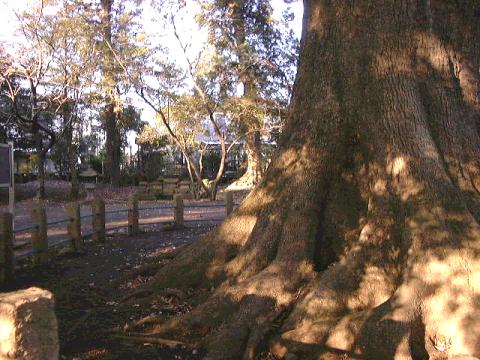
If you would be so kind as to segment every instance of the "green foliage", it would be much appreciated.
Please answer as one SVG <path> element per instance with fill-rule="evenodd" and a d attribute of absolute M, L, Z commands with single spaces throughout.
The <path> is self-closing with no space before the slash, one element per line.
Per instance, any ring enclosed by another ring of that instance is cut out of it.
<path fill-rule="evenodd" d="M 158 26 L 167 30 L 177 14 L 195 4 L 198 24 L 208 31 L 208 42 L 201 53 L 188 60 L 189 69 L 179 67 L 181 61 L 169 59 L 163 38 L 144 33 L 139 0 L 45 0 L 34 5 L 18 16 L 22 38 L 17 51 L 10 54 L 0 46 L 0 72 L 14 88 L 14 94 L 9 93 L 6 81 L 0 82 L 0 141 L 15 139 L 17 146 L 27 150 L 51 152 L 51 157 L 61 172 L 68 172 L 68 155 L 73 144 L 75 155 L 89 156 L 102 150 L 104 138 L 99 134 L 107 129 L 102 110 L 112 106 L 115 114 L 116 138 L 118 148 L 127 141 L 127 134 L 132 131 L 139 133 L 139 143 L 157 150 L 172 142 L 168 129 L 160 122 L 146 126 L 141 120 L 141 114 L 133 100 L 135 92 L 149 98 L 154 109 L 166 114 L 168 123 L 178 140 L 175 144 L 196 160 L 199 150 L 203 149 L 199 139 L 208 132 L 206 121 L 213 112 L 226 114 L 232 123 L 225 138 L 233 138 L 252 129 L 261 129 L 282 117 L 289 97 L 296 56 L 297 45 L 289 32 L 287 15 L 283 21 L 273 19 L 271 3 L 267 0 L 202 0 L 197 2 L 160 0 L 154 2 L 163 9 L 157 16 Z M 213 168 L 219 161 L 205 157 L 206 169 Z M 189 51 L 186 43 L 183 50 Z"/>
<path fill-rule="evenodd" d="M 204 170 L 204 176 L 210 179 L 214 178 L 216 172 L 219 166 L 220 162 L 220 156 L 218 152 L 213 151 L 209 151 L 205 153 L 203 160 Z"/>
<path fill-rule="evenodd" d="M 283 115 L 285 109 L 288 104 L 297 61 L 298 43 L 288 25 L 291 16 L 287 13 L 281 21 L 274 19 L 270 1 L 264 0 L 243 1 L 239 0 L 202 0 L 202 12 L 197 17 L 197 21 L 208 28 L 208 41 L 211 47 L 203 61 L 198 75 L 211 92 L 222 104 L 223 109 L 231 115 L 237 130 L 241 134 L 254 129 L 260 130 L 265 127 L 265 122 L 278 121 L 279 115 Z"/>
<path fill-rule="evenodd" d="M 103 156 L 99 155 L 99 156 L 92 155 L 89 160 L 89 164 L 92 168 L 94 170 L 99 174 L 102 174 L 102 166 Z"/>
<path fill-rule="evenodd" d="M 70 168 L 68 147 L 69 145 L 65 139 L 66 138 L 61 138 L 55 145 L 50 153 L 50 160 L 52 160 L 55 165 L 57 172 L 63 177 L 67 177 L 71 170 Z"/>
<path fill-rule="evenodd" d="M 150 182 L 156 180 L 163 175 L 165 167 L 164 154 L 163 152 L 158 152 L 154 153 L 148 154 L 143 158 L 144 164 L 144 174 L 145 180 Z"/>

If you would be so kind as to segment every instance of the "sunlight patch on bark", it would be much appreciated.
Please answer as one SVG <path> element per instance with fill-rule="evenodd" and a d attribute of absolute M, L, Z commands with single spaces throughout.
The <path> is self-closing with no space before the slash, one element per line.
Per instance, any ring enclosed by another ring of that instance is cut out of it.
<path fill-rule="evenodd" d="M 393 74 L 397 74 L 408 75 L 412 74 L 412 65 L 410 54 L 402 49 L 393 51 L 394 50 L 385 51 L 376 55 L 372 61 L 372 65 L 374 69 L 373 73 L 376 75 L 377 79 L 382 79 L 387 77 L 391 77 Z"/>
<path fill-rule="evenodd" d="M 227 219 L 221 226 L 219 232 L 219 236 L 227 243 L 231 244 L 235 244 L 239 243 L 239 239 L 245 239 L 251 232 L 257 220 L 257 216 L 249 215 L 239 215 L 232 219 Z"/>
<path fill-rule="evenodd" d="M 404 172 L 406 170 L 407 166 L 407 162 L 406 157 L 402 156 L 398 156 L 393 159 L 390 163 L 390 171 L 393 176 L 398 176 Z"/>
<path fill-rule="evenodd" d="M 480 265 L 470 265 L 478 263 L 475 258 L 465 252 L 458 250 L 454 253 L 448 254 L 444 251 L 440 254 L 430 252 L 424 255 L 414 266 L 407 278 L 411 278 L 397 292 L 396 302 L 402 307 L 411 306 L 412 299 L 419 299 L 419 305 L 423 310 L 423 320 L 427 325 L 426 332 L 432 337 L 442 337 L 451 339 L 450 350 L 454 353 L 474 353 L 475 349 L 468 337 L 469 332 L 478 333 L 480 326 L 477 321 L 471 323 L 471 319 L 478 319 L 480 315 L 478 308 L 478 299 L 480 291 Z"/>

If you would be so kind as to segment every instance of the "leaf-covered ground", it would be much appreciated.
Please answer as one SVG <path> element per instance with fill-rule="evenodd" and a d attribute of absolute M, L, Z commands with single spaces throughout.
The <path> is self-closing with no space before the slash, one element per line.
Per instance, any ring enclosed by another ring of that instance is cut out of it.
<path fill-rule="evenodd" d="M 185 345 L 167 346 L 144 342 L 137 342 L 121 337 L 122 331 L 128 328 L 130 323 L 149 316 L 171 316 L 189 310 L 189 306 L 184 297 L 174 293 L 159 296 L 148 302 L 138 302 L 136 297 L 128 298 L 130 294 L 149 280 L 148 271 L 127 278 L 126 274 L 131 274 L 146 264 L 154 264 L 160 261 L 158 257 L 196 239 L 213 228 L 213 223 L 196 225 L 192 225 L 182 230 L 149 232 L 134 238 L 123 235 L 108 238 L 105 244 L 86 243 L 83 253 L 77 254 L 61 254 L 52 258 L 49 264 L 32 269 L 28 264 L 19 264 L 15 289 L 37 286 L 52 291 L 55 296 L 62 359 L 202 359 L 202 350 Z"/>

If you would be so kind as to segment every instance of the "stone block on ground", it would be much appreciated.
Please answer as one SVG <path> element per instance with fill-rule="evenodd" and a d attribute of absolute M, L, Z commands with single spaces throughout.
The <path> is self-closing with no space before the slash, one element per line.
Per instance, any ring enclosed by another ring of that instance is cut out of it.
<path fill-rule="evenodd" d="M 54 303 L 53 294 L 49 291 L 33 287 L 26 289 L 13 292 L 0 294 L 0 359 L 47 360 L 55 360 L 59 358 L 59 351 L 58 330 L 56 317 L 54 311 Z"/>

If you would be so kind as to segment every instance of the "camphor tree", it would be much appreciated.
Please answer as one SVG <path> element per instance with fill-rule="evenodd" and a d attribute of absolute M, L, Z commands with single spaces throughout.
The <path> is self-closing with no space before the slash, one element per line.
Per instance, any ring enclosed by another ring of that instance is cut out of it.
<path fill-rule="evenodd" d="M 448 359 L 460 354 L 480 357 L 480 267 L 479 120 L 479 30 L 480 2 L 467 0 L 460 1 L 306 0 L 300 58 L 289 116 L 279 149 L 262 181 L 232 215 L 219 228 L 180 252 L 156 274 L 151 285 L 157 292 L 165 288 L 205 289 L 201 297 L 192 299 L 196 306 L 189 313 L 152 326 L 148 337 L 186 338 L 205 345 L 208 359 L 252 359 L 267 346 L 279 356 L 292 352 L 302 359 L 343 358 L 388 359 Z"/>

